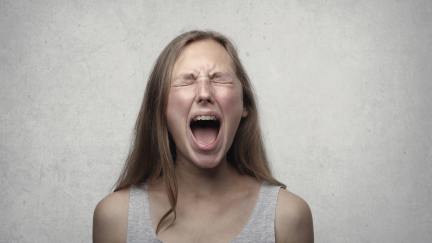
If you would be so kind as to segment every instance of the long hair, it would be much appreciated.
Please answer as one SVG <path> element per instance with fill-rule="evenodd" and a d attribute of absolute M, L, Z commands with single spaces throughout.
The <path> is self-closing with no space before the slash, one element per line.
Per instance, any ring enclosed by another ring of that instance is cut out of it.
<path fill-rule="evenodd" d="M 236 49 L 230 40 L 221 34 L 213 31 L 189 31 L 178 36 L 167 45 L 158 57 L 148 80 L 144 96 L 135 127 L 133 144 L 123 169 L 114 187 L 116 191 L 135 185 L 158 179 L 163 181 L 171 208 L 161 217 L 156 230 L 156 235 L 166 222 L 172 213 L 172 219 L 167 227 L 171 226 L 176 218 L 176 209 L 178 194 L 178 187 L 175 172 L 175 145 L 168 130 L 166 115 L 167 102 L 173 68 L 175 62 L 185 47 L 193 42 L 210 39 L 215 41 L 225 48 L 233 62 L 235 74 L 242 84 L 243 102 L 244 106 L 248 113 L 246 117 L 242 118 L 232 144 L 227 153 L 227 161 L 237 170 L 239 174 L 248 175 L 260 181 L 265 181 L 271 184 L 285 187 L 285 185 L 275 179 L 272 175 L 263 145 L 254 93 L 248 76 L 240 61 Z"/>

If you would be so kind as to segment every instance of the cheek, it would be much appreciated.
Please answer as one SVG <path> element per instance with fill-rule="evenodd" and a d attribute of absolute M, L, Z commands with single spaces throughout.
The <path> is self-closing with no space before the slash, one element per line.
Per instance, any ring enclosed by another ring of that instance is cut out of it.
<path fill-rule="evenodd" d="M 233 118 L 237 119 L 237 117 L 241 117 L 241 115 L 243 111 L 243 101 L 242 94 L 241 90 L 235 89 L 227 89 L 229 90 L 225 90 L 218 92 L 218 99 L 221 106 L 224 111 L 233 116 Z"/>
<path fill-rule="evenodd" d="M 181 120 L 187 119 L 187 116 L 190 105 L 191 100 L 188 94 L 188 92 L 184 92 L 176 90 L 171 90 L 168 97 L 168 101 L 166 115 L 167 118 L 170 131 L 176 126 L 178 126 L 181 124 Z"/>

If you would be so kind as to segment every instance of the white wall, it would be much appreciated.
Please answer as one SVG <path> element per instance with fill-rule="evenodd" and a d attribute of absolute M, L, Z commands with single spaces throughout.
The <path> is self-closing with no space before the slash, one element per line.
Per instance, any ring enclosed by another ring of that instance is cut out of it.
<path fill-rule="evenodd" d="M 432 242 L 432 236 L 432 52 L 432 1 L 229 1 L 126 1 L 47 1 L 0 0 L 0 191 L 0 242 L 89 242 L 91 238 L 92 212 L 97 202 L 108 193 L 118 175 L 129 148 L 132 131 L 150 69 L 161 49 L 177 34 L 194 28 L 215 29 L 231 37 L 239 48 L 240 55 L 254 83 L 259 100 L 265 140 L 275 173 L 293 191 L 307 200 L 313 211 L 316 242 Z"/>

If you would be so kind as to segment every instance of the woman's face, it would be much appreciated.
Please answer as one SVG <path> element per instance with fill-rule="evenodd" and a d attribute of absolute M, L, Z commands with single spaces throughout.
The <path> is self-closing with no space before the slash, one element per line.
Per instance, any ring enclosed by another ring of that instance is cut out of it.
<path fill-rule="evenodd" d="M 224 48 L 218 43 L 213 40 L 200 40 L 187 45 L 178 58 L 174 66 L 168 100 L 167 113 L 168 128 L 176 145 L 177 162 L 189 162 L 200 168 L 213 168 L 226 158 L 226 154 L 231 145 L 242 116 L 248 115 L 243 106 L 242 87 L 234 72 L 231 58 Z"/>

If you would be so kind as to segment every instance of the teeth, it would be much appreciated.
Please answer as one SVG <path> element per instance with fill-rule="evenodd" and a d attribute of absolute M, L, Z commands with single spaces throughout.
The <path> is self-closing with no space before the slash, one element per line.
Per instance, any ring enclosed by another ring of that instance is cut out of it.
<path fill-rule="evenodd" d="M 207 116 L 203 115 L 201 116 L 197 116 L 193 119 L 194 121 L 201 120 L 217 120 L 215 116 Z"/>

